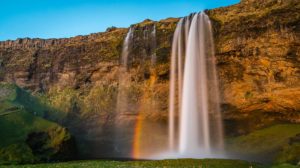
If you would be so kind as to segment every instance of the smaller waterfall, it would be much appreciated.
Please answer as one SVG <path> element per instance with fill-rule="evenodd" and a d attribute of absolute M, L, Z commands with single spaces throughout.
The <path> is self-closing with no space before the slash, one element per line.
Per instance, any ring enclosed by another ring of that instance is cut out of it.
<path fill-rule="evenodd" d="M 159 151 L 161 145 L 159 140 L 157 139 L 162 133 L 162 129 L 160 124 L 147 119 L 149 116 L 154 114 L 158 112 L 157 99 L 155 95 L 155 90 L 157 82 L 157 78 L 155 69 L 156 63 L 156 49 L 157 45 L 156 38 L 156 27 L 155 23 L 141 28 L 143 33 L 143 38 L 139 38 L 137 43 L 140 47 L 142 55 L 138 57 L 142 57 L 144 62 L 138 66 L 143 70 L 143 81 L 142 92 L 139 103 L 140 101 L 139 109 L 136 121 L 135 130 L 134 140 L 133 144 L 132 157 L 136 159 L 147 158 L 153 153 L 155 153 Z M 152 136 L 154 132 L 157 135 Z"/>
<path fill-rule="evenodd" d="M 130 86 L 130 75 L 128 72 L 129 60 L 129 56 L 132 50 L 133 41 L 134 33 L 134 29 L 135 28 L 131 27 L 128 32 L 126 36 L 123 44 L 123 48 L 120 63 L 121 61 L 119 76 L 119 86 L 118 90 L 117 107 L 117 115 L 122 115 L 122 113 L 125 113 L 129 111 L 128 102 L 128 98 L 126 86 L 127 88 L 129 84 Z"/>
<path fill-rule="evenodd" d="M 128 88 L 131 84 L 131 79 L 130 81 L 131 76 L 129 72 L 130 62 L 130 57 L 132 50 L 134 34 L 134 29 L 135 28 L 131 27 L 128 32 L 124 40 L 122 54 L 120 60 L 120 65 L 118 77 L 118 92 L 116 106 L 116 111 L 114 117 L 114 140 L 113 153 L 113 157 L 127 157 L 130 152 L 131 148 L 128 144 L 127 140 L 123 138 L 128 134 L 131 132 L 126 129 L 123 130 L 119 128 L 125 127 L 124 125 L 130 129 L 127 124 L 128 121 L 125 121 L 126 117 L 127 114 L 132 112 L 131 107 L 129 104 L 129 99 Z"/>
<path fill-rule="evenodd" d="M 156 36 L 156 25 L 154 24 L 152 28 L 151 37 L 150 54 L 151 52 L 151 64 L 154 65 L 156 64 L 156 59 L 157 61 L 156 54 L 156 50 L 157 44 L 156 39 L 157 41 Z"/>
<path fill-rule="evenodd" d="M 126 113 L 130 112 L 133 113 L 134 109 L 130 109 L 128 99 L 127 91 L 128 91 L 127 87 L 130 87 L 130 72 L 129 74 L 130 67 L 134 61 L 138 60 L 145 61 L 140 63 L 141 65 L 148 60 L 150 60 L 152 65 L 156 65 L 156 28 L 155 24 L 146 27 L 142 32 L 142 34 L 135 34 L 136 26 L 131 26 L 124 40 L 121 58 L 120 61 L 121 62 L 119 76 L 119 87 L 118 91 L 117 110 L 118 114 Z M 138 57 L 143 57 L 143 59 L 135 59 Z M 147 66 L 143 68 L 148 68 Z"/>
<path fill-rule="evenodd" d="M 131 44 L 132 46 L 134 28 L 132 27 L 131 26 L 125 38 L 123 45 L 122 53 L 121 62 L 121 67 L 125 68 L 126 70 L 128 66 L 128 59 L 131 49 L 130 50 Z"/>
<path fill-rule="evenodd" d="M 179 150 L 180 155 L 184 157 L 199 157 L 203 156 L 207 157 L 213 154 L 221 153 L 223 150 L 223 126 L 221 117 L 218 84 L 215 61 L 214 45 L 212 33 L 211 23 L 208 17 L 204 12 L 197 14 L 193 14 L 180 20 L 175 31 L 174 36 L 172 49 L 171 66 L 169 121 L 169 148 L 172 152 Z"/>
<path fill-rule="evenodd" d="M 123 43 L 122 54 L 120 58 L 120 63 L 118 85 L 118 93 L 117 97 L 115 118 L 114 145 L 116 157 L 128 157 L 132 151 L 135 151 L 135 157 L 139 157 L 139 152 L 140 140 L 137 140 L 133 145 L 131 137 L 135 139 L 140 138 L 142 134 L 138 131 L 143 127 L 142 123 L 143 113 L 149 113 L 156 110 L 155 102 L 148 93 L 151 88 L 152 90 L 156 79 L 152 79 L 152 68 L 156 63 L 156 29 L 155 22 L 145 26 L 132 25 L 128 31 Z M 132 93 L 132 89 L 134 86 L 144 92 L 140 98 L 142 102 L 149 102 L 146 107 L 139 101 L 135 101 L 134 97 L 136 93 Z M 144 77 L 145 81 L 150 80 L 150 87 L 146 89 L 140 88 L 141 85 L 135 81 L 136 75 L 141 75 L 137 77 Z M 148 91 L 146 94 L 145 91 Z"/>

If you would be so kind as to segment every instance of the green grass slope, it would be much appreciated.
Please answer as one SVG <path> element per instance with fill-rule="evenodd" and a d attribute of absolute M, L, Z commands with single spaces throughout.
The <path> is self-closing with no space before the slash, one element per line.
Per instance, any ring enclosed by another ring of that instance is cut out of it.
<path fill-rule="evenodd" d="M 0 164 L 23 163 L 31 163 L 45 160 L 49 160 L 62 148 L 62 144 L 71 139 L 71 137 L 67 130 L 58 124 L 40 117 L 44 115 L 45 108 L 40 104 L 36 98 L 32 96 L 27 92 L 14 85 L 0 83 Z"/>
<path fill-rule="evenodd" d="M 297 165 L 300 160 L 300 141 L 291 142 L 291 138 L 292 139 L 299 136 L 300 132 L 300 124 L 283 124 L 281 125 L 275 125 L 270 127 L 255 131 L 247 135 L 231 138 L 228 140 L 227 151 L 229 151 L 240 154 L 245 155 L 262 157 L 267 160 L 268 159 L 274 162 L 278 163 L 282 163 L 289 162 Z"/>

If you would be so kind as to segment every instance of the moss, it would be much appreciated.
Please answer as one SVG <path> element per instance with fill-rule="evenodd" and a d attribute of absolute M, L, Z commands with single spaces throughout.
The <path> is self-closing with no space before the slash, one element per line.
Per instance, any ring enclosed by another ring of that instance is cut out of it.
<path fill-rule="evenodd" d="M 74 145 L 70 135 L 66 129 L 64 128 L 59 127 L 51 129 L 47 132 L 34 132 L 29 134 L 26 140 L 26 144 L 29 146 L 32 151 L 32 152 L 37 159 L 37 161 L 41 161 L 46 162 L 51 161 L 64 160 L 72 158 L 76 155 L 76 150 L 73 145 Z"/>
<path fill-rule="evenodd" d="M 38 97 L 34 96 L 29 92 L 19 87 L 16 87 L 16 97 L 13 102 L 14 103 L 19 105 L 26 109 L 28 111 L 37 116 L 39 116 L 43 117 L 48 109 L 48 107 L 44 104 L 41 101 Z"/>
<path fill-rule="evenodd" d="M 25 144 L 19 143 L 21 144 L 13 144 L 6 147 L 0 149 L 0 165 L 3 164 L 15 164 L 30 163 L 34 163 L 37 159 L 32 153 L 31 149 Z"/>
<path fill-rule="evenodd" d="M 47 161 L 52 159 L 56 154 L 61 152 L 65 148 L 70 148 L 67 143 L 71 140 L 71 136 L 65 128 L 63 128 L 55 123 L 51 122 L 35 116 L 25 111 L 22 112 L 14 113 L 0 118 L 0 136 L 1 140 L 0 145 L 0 159 L 3 162 L 16 163 L 14 162 L 23 163 L 30 163 L 34 161 Z M 39 138 L 35 135 L 38 133 L 42 133 L 46 135 L 44 139 L 39 140 Z M 62 157 L 64 158 L 74 156 L 70 154 L 70 155 Z M 29 145 L 29 143 L 33 145 Z"/>
<path fill-rule="evenodd" d="M 51 139 L 51 140 L 49 145 L 53 147 L 57 147 L 58 146 L 64 141 L 70 140 L 71 136 L 66 129 L 67 128 L 57 127 L 55 128 L 50 130 L 48 133 Z"/>
<path fill-rule="evenodd" d="M 23 142 L 26 140 L 27 136 L 30 132 L 39 131 L 44 131 L 58 126 L 58 125 L 43 119 L 35 116 L 23 110 L 17 113 L 13 113 L 6 116 L 1 116 L 0 119 L 0 136 L 1 140 L 0 147 L 3 147 L 12 143 L 19 142 Z"/>
<path fill-rule="evenodd" d="M 299 166 L 289 164 L 285 163 L 283 164 L 281 164 L 272 166 L 272 168 L 299 168 Z"/>
<path fill-rule="evenodd" d="M 46 106 L 41 98 L 42 97 L 32 95 L 30 92 L 23 89 L 13 84 L 5 83 L 0 83 L 0 115 L 2 110 L 3 114 L 5 112 L 14 111 L 23 109 L 37 116 L 43 117 L 46 114 L 44 113 L 50 109 Z"/>
<path fill-rule="evenodd" d="M 66 129 L 55 123 L 42 118 L 40 117 L 44 115 L 44 110 L 48 109 L 43 105 L 37 97 L 33 96 L 28 92 L 13 85 L 2 83 L 0 89 L 0 140 L 0 162 L 5 163 L 31 163 L 37 161 L 41 161 L 43 157 L 50 158 L 57 153 L 61 151 L 61 145 L 71 139 L 71 136 Z M 31 147 L 28 143 L 28 139 L 33 134 L 40 132 L 47 135 L 44 139 L 47 148 L 42 146 L 35 146 L 40 143 L 33 143 Z M 41 150 L 41 148 L 45 148 L 45 150 L 49 152 L 43 153 L 44 157 L 39 153 L 35 153 L 34 150 Z M 55 150 L 49 151 L 50 148 Z"/>
<path fill-rule="evenodd" d="M 0 117 L 0 139 L 1 137 L 0 147 L 2 154 L 0 155 L 0 159 L 9 162 L 32 162 L 33 160 L 31 156 L 32 154 L 29 152 L 28 147 L 25 142 L 29 133 L 34 132 L 38 132 L 43 131 L 47 132 L 50 129 L 56 127 L 60 127 L 56 124 L 35 116 L 23 110 L 23 111 L 17 113 L 9 114 L 10 115 Z M 23 156 L 24 155 L 28 155 L 28 158 Z M 21 147 L 18 147 L 19 145 L 20 143 Z M 16 160 L 17 157 L 20 160 Z"/>
<path fill-rule="evenodd" d="M 295 165 L 300 164 L 300 134 L 297 134 L 297 135 L 289 139 L 289 143 L 284 146 L 280 151 L 276 158 L 276 163 L 291 163 Z"/>
<path fill-rule="evenodd" d="M 300 163 L 300 143 L 296 143 L 298 144 L 286 145 L 284 146 L 279 153 L 276 158 L 275 162 L 278 163 L 291 163 L 295 165 L 299 163 Z"/>
<path fill-rule="evenodd" d="M 44 102 L 46 105 L 52 108 L 48 113 L 48 117 L 52 118 L 54 120 L 58 120 L 56 121 L 63 120 L 72 110 L 73 106 L 78 98 L 79 98 L 79 91 L 78 93 L 75 89 L 68 87 L 61 89 L 57 87 L 54 87 L 49 90 L 49 91 L 44 97 L 46 102 Z"/>
<path fill-rule="evenodd" d="M 286 124 L 284 125 L 275 125 L 270 127 L 255 131 L 247 135 L 231 138 L 228 141 L 227 151 L 230 151 L 241 154 L 252 155 L 252 156 L 259 155 L 263 156 L 267 161 L 267 157 L 272 160 L 278 155 L 282 156 L 286 153 L 290 153 L 294 157 L 299 155 L 294 155 L 297 150 L 295 150 L 290 147 L 286 147 L 289 143 L 289 139 L 295 136 L 300 133 L 300 124 Z M 286 155 L 286 157 L 280 157 L 278 158 L 282 158 L 281 163 L 289 160 L 289 155 Z M 283 154 L 279 154 L 282 150 Z"/>
<path fill-rule="evenodd" d="M 109 114 L 113 113 L 115 109 L 114 109 L 116 101 L 117 95 L 117 87 L 115 86 L 106 86 L 100 85 L 102 86 L 94 86 L 86 96 L 84 97 L 82 102 L 81 103 L 82 116 L 86 116 L 94 114 L 101 114 L 101 115 L 105 114 Z"/>
<path fill-rule="evenodd" d="M 6 83 L 2 83 L 4 82 L 0 83 L 0 101 L 6 101 L 4 100 L 11 101 L 12 101 L 16 99 L 17 95 L 16 90 L 17 86 L 15 85 L 10 84 Z"/>

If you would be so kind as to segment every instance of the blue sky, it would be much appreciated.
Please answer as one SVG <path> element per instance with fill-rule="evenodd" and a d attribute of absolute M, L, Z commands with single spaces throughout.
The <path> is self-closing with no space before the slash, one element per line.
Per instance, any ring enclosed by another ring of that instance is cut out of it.
<path fill-rule="evenodd" d="M 107 27 L 113 26 L 120 27 L 127 27 L 132 24 L 143 21 L 147 18 L 154 20 L 158 20 L 170 17 L 180 17 L 188 15 L 190 13 L 200 11 L 204 9 L 209 9 L 234 4 L 239 2 L 239 0 L 0 0 L 0 41 L 4 40 L 28 37 L 33 38 L 55 38 L 70 37 L 78 35 L 84 35 L 97 32 L 105 31 Z"/>

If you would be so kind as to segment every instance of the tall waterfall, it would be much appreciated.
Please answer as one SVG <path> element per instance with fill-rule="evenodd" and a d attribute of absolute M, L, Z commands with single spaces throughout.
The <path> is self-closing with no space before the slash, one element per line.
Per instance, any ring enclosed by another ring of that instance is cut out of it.
<path fill-rule="evenodd" d="M 200 156 L 207 156 L 222 152 L 223 146 L 223 127 L 220 106 L 219 89 L 215 61 L 214 45 L 212 33 L 211 23 L 207 15 L 203 12 L 198 14 L 193 14 L 180 20 L 177 26 L 174 36 L 172 49 L 171 66 L 170 96 L 169 117 L 169 147 L 172 152 L 179 150 L 180 155 L 189 157 Z"/>

